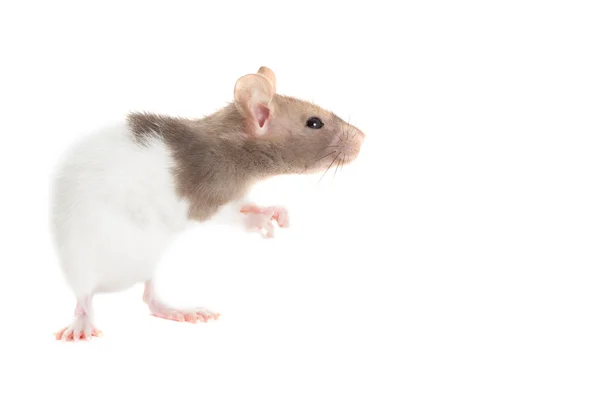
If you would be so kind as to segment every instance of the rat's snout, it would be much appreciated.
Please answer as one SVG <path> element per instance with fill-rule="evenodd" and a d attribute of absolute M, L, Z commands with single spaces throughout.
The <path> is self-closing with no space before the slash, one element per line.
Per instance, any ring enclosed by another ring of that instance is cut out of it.
<path fill-rule="evenodd" d="M 336 136 L 337 144 L 339 147 L 339 151 L 346 163 L 350 162 L 357 158 L 361 148 L 363 142 L 365 138 L 365 134 L 357 128 L 350 126 L 348 126 L 345 130 Z"/>

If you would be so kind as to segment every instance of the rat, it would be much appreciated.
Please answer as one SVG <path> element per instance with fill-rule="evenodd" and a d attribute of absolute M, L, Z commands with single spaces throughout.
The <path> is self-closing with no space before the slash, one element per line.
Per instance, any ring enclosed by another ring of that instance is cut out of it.
<path fill-rule="evenodd" d="M 224 207 L 233 205 L 246 229 L 266 232 L 266 238 L 273 238 L 275 222 L 281 228 L 289 227 L 289 214 L 283 206 L 264 207 L 246 201 L 247 194 L 254 184 L 269 178 L 289 174 L 310 174 L 326 171 L 337 162 L 338 166 L 350 163 L 358 157 L 365 134 L 336 115 L 310 102 L 276 93 L 276 78 L 272 70 L 262 65 L 256 73 L 249 73 L 237 79 L 234 86 L 233 101 L 210 115 L 200 118 L 182 118 L 146 112 L 130 112 L 120 122 L 93 131 L 71 147 L 54 173 L 51 201 L 51 230 L 60 267 L 76 301 L 73 322 L 55 333 L 56 339 L 66 341 L 90 340 L 103 334 L 95 325 L 92 299 L 95 294 L 123 291 L 137 284 L 144 283 L 143 299 L 153 316 L 183 322 L 205 322 L 218 319 L 220 314 L 204 307 L 173 309 L 157 296 L 153 276 L 161 255 L 177 235 L 185 231 L 191 222 L 200 223 L 208 220 Z"/>

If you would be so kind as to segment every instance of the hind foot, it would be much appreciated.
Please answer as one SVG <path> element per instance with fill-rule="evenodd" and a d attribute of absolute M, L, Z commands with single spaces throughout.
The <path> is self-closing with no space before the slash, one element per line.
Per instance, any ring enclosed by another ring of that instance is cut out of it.
<path fill-rule="evenodd" d="M 101 337 L 102 333 L 99 329 L 95 328 L 89 319 L 85 318 L 76 318 L 74 322 L 70 325 L 64 328 L 55 333 L 55 337 L 57 340 L 61 340 L 65 342 L 70 341 L 76 342 L 81 340 L 85 341 L 89 341 L 93 337 Z"/>
<path fill-rule="evenodd" d="M 146 281 L 143 299 L 148 306 L 152 315 L 161 318 L 181 322 L 189 322 L 193 323 L 202 322 L 207 322 L 210 320 L 217 320 L 221 315 L 203 307 L 184 310 L 175 309 L 168 306 L 159 300 L 151 283 Z"/>
<path fill-rule="evenodd" d="M 219 318 L 220 314 L 212 312 L 212 311 L 205 308 L 200 308 L 189 310 L 179 310 L 167 307 L 161 304 L 157 305 L 148 305 L 152 314 L 157 317 L 180 322 L 192 322 L 190 323 L 207 322 L 212 319 L 216 320 Z"/>
<path fill-rule="evenodd" d="M 91 298 L 84 298 L 77 302 L 77 306 L 75 310 L 75 318 L 73 323 L 55 333 L 55 337 L 57 340 L 68 341 L 74 341 L 74 342 L 82 340 L 89 341 L 93 336 L 98 337 L 102 336 L 102 332 L 94 326 L 91 316 Z"/>

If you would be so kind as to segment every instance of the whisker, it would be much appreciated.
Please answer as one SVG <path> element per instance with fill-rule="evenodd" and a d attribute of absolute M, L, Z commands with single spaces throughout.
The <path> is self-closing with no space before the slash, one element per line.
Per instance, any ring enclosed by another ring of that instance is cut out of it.
<path fill-rule="evenodd" d="M 321 157 L 315 161 L 313 162 L 315 163 L 330 155 L 334 154 L 336 152 L 335 150 Z"/>
<path fill-rule="evenodd" d="M 329 145 L 331 146 L 326 146 L 318 150 L 319 151 L 320 151 L 327 148 L 334 147 L 341 147 L 338 145 Z"/>
<path fill-rule="evenodd" d="M 351 116 L 349 114 L 348 121 L 346 131 L 346 139 L 348 138 L 349 134 L 350 120 Z"/>
<path fill-rule="evenodd" d="M 309 165 L 306 166 L 306 169 L 307 168 L 313 165 L 317 162 L 326 157 L 336 152 L 335 151 L 335 150 L 323 156 L 316 160 L 315 159 L 320 156 L 318 156 L 311 160 Z M 322 150 L 329 148 L 339 148 L 339 145 L 328 145 L 330 146 L 325 146 L 316 151 L 319 152 Z"/>
<path fill-rule="evenodd" d="M 338 162 L 336 166 L 336 168 L 334 172 L 334 176 L 333 178 L 334 180 L 337 173 L 338 168 L 340 167 L 341 160 L 342 159 L 338 160 Z"/>
<path fill-rule="evenodd" d="M 329 170 L 338 157 L 339 157 L 340 153 L 338 153 L 334 159 L 328 167 L 322 176 L 317 183 L 321 183 L 320 182 L 323 178 L 325 175 Z"/>
<path fill-rule="evenodd" d="M 346 136 L 345 133 L 346 127 L 345 129 L 345 124 L 342 120 L 342 122 L 339 126 L 341 131 L 342 131 L 342 136 Z M 338 134 L 338 138 L 343 142 L 342 137 L 341 138 Z"/>
<path fill-rule="evenodd" d="M 336 152 L 335 151 L 335 150 L 330 153 L 325 154 L 324 156 L 319 158 L 317 161 L 320 161 L 326 157 L 331 155 Z M 315 158 L 317 158 L 316 156 Z"/>

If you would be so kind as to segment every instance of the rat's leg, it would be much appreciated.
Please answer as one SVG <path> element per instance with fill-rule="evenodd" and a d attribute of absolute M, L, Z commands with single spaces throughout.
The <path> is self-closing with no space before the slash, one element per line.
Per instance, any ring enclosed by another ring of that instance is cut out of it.
<path fill-rule="evenodd" d="M 258 230 L 265 230 L 267 239 L 274 236 L 274 229 L 271 221 L 276 221 L 280 227 L 285 228 L 289 227 L 289 216 L 288 212 L 285 208 L 273 206 L 271 207 L 260 207 L 250 203 L 246 203 L 241 206 L 240 212 L 247 215 L 245 221 L 247 229 Z"/>
<path fill-rule="evenodd" d="M 68 326 L 55 333 L 56 340 L 70 341 L 89 340 L 94 336 L 99 337 L 103 333 L 94 326 L 92 315 L 92 308 L 91 304 L 92 296 L 87 296 L 78 300 L 76 308 L 74 313 L 75 317 L 73 322 Z"/>
<path fill-rule="evenodd" d="M 152 281 L 146 281 L 144 291 L 143 300 L 148 306 L 152 314 L 158 317 L 181 322 L 190 322 L 194 323 L 201 322 L 207 322 L 212 319 L 216 320 L 221 315 L 203 307 L 180 310 L 168 306 L 158 298 Z"/>

